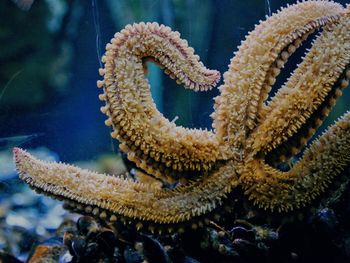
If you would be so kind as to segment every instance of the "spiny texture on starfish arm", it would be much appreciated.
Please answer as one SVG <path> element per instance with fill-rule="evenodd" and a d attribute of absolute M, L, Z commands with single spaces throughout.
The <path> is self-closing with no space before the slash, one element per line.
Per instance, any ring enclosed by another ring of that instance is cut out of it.
<path fill-rule="evenodd" d="M 99 73 L 105 78 L 97 83 L 103 91 L 99 98 L 107 104 L 101 110 L 110 117 L 105 124 L 114 126 L 112 136 L 121 142 L 121 149 L 141 169 L 141 173 L 167 180 L 181 178 L 194 174 L 192 178 L 170 189 L 107 175 L 99 174 L 61 163 L 49 163 L 38 160 L 26 152 L 16 148 L 14 154 L 16 165 L 22 179 L 35 189 L 51 196 L 70 202 L 72 207 L 82 213 L 91 213 L 104 219 L 115 221 L 117 217 L 124 221 L 153 222 L 169 226 L 176 223 L 200 220 L 219 206 L 230 193 L 239 186 L 244 189 L 247 196 L 260 207 L 275 211 L 288 211 L 305 206 L 320 195 L 350 161 L 349 140 L 350 116 L 349 112 L 306 150 L 304 156 L 287 172 L 278 171 L 278 165 L 298 153 L 314 133 L 349 82 L 350 72 L 350 8 L 345 9 L 338 4 L 326 1 L 309 1 L 296 4 L 281 10 L 256 27 L 242 44 L 224 76 L 224 83 L 220 88 L 220 94 L 215 100 L 213 119 L 214 132 L 182 128 L 169 121 L 156 109 L 145 74 L 145 60 L 150 58 L 166 68 L 166 72 L 183 84 L 195 90 L 205 90 L 217 83 L 219 74 L 204 67 L 184 40 L 167 27 L 154 23 L 129 25 L 112 39 L 103 58 L 104 67 Z M 287 82 L 270 101 L 266 102 L 267 95 L 281 69 L 288 58 L 314 30 L 323 30 L 302 62 Z"/>
<path fill-rule="evenodd" d="M 346 66 L 350 64 L 350 14 L 345 14 L 337 23 L 327 26 L 322 33 L 320 37 L 314 41 L 312 48 L 307 54 L 303 61 L 294 72 L 287 82 L 278 92 L 272 100 L 260 114 L 260 120 L 259 125 L 251 135 L 250 141 L 254 141 L 254 145 L 250 147 L 256 151 L 270 151 L 293 135 L 303 127 L 304 127 L 306 139 L 308 134 L 313 134 L 316 127 L 320 125 L 329 112 L 331 107 L 335 104 L 336 98 L 342 94 L 342 90 L 348 86 L 348 79 L 350 76 L 350 69 Z"/>
<path fill-rule="evenodd" d="M 290 172 L 282 172 L 270 166 L 262 159 L 254 159 L 246 163 L 243 167 L 241 173 L 241 179 L 246 192 L 253 201 L 260 207 L 268 208 L 272 210 L 283 211 L 289 211 L 298 208 L 303 207 L 325 191 L 328 186 L 333 182 L 335 176 L 339 175 L 350 162 L 350 112 L 348 112 L 312 144 L 310 148 L 306 150 L 301 160 L 291 168 Z"/>
<path fill-rule="evenodd" d="M 144 58 L 151 58 L 165 68 L 165 72 L 182 84 L 194 90 L 206 90 L 216 84 L 220 77 L 219 72 L 206 69 L 194 53 L 193 49 L 188 47 L 187 41 L 180 39 L 180 34 L 173 31 L 168 27 L 154 23 L 141 23 L 128 26 L 114 37 L 106 47 L 107 51 L 102 60 L 105 64 L 105 68 L 99 70 L 104 77 L 104 81 L 98 81 L 98 87 L 103 87 L 104 94 L 99 97 L 107 104 L 100 109 L 109 117 L 105 124 L 114 126 L 112 136 L 122 142 L 119 148 L 127 154 L 129 159 L 142 169 L 151 174 L 160 177 L 172 170 L 178 171 L 197 170 L 208 170 L 217 159 L 218 155 L 217 139 L 213 133 L 208 131 L 178 127 L 167 119 L 157 110 L 152 98 L 148 81 L 144 75 Z"/>
<path fill-rule="evenodd" d="M 217 201 L 224 197 L 231 189 L 237 185 L 238 180 L 232 162 L 219 168 L 211 177 L 207 177 L 200 181 L 195 181 L 172 190 L 168 189 L 166 190 L 153 186 L 103 174 L 92 172 L 70 165 L 59 163 L 51 163 L 38 160 L 25 151 L 15 147 L 14 154 L 17 169 L 20 173 L 20 178 L 35 188 L 41 189 L 47 194 L 77 202 L 87 206 L 99 207 L 103 210 L 99 213 L 108 213 L 114 217 L 121 215 L 125 216 L 129 218 L 156 222 L 159 223 L 178 223 L 203 214 L 214 209 L 217 205 Z"/>
<path fill-rule="evenodd" d="M 288 172 L 282 172 L 274 168 L 268 162 L 284 161 L 293 155 L 297 154 L 322 123 L 344 88 L 349 85 L 350 71 L 350 14 L 346 13 L 337 22 L 326 27 L 319 38 L 314 42 L 312 48 L 284 86 L 278 92 L 261 113 L 260 123 L 248 140 L 248 150 L 252 151 L 248 160 L 243 166 L 240 179 L 249 197 L 262 207 L 267 207 L 273 210 L 286 211 L 304 206 L 321 194 L 334 178 L 350 162 L 350 113 L 348 113 L 315 143 L 311 147 L 297 164 Z"/>
<path fill-rule="evenodd" d="M 289 57 L 314 30 L 330 22 L 338 20 L 340 15 L 343 11 L 342 6 L 336 3 L 319 1 L 305 2 L 285 8 L 270 17 L 265 21 L 256 26 L 254 31 L 250 32 L 239 48 L 231 62 L 228 70 L 224 76 L 224 83 L 220 88 L 221 94 L 215 98 L 215 111 L 213 115 L 214 119 L 213 126 L 216 130 L 218 138 L 224 140 L 220 143 L 233 149 L 231 151 L 240 151 L 244 146 L 248 133 L 257 126 L 258 113 L 267 97 L 267 95 L 284 65 L 287 61 Z"/>

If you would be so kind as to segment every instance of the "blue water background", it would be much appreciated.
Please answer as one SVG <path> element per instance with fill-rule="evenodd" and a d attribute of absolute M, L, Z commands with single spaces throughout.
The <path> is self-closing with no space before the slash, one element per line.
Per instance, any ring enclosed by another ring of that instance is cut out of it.
<path fill-rule="evenodd" d="M 97 52 L 104 52 L 104 47 L 116 31 L 120 30 L 128 23 L 143 21 L 155 21 L 169 25 L 175 30 L 179 31 L 200 56 L 207 67 L 224 73 L 227 69 L 229 62 L 241 41 L 260 19 L 264 19 L 265 15 L 269 13 L 269 7 L 273 13 L 280 7 L 296 1 L 270 1 L 268 7 L 266 1 L 247 1 L 233 0 L 211 1 L 210 12 L 207 22 L 208 33 L 198 40 L 194 36 L 198 35 L 194 27 L 197 16 L 196 10 L 202 1 L 184 1 L 187 6 L 187 16 L 180 18 L 174 16 L 174 12 L 144 13 L 127 17 L 128 13 L 119 22 L 114 19 L 105 1 L 97 1 L 94 6 L 92 1 L 81 1 L 82 20 L 77 29 L 77 36 L 73 43 L 75 53 L 73 66 L 70 73 L 72 77 L 68 87 L 68 91 L 64 96 L 52 97 L 43 105 L 25 112 L 9 107 L 2 111 L 0 115 L 2 121 L 0 129 L 0 138 L 28 134 L 41 134 L 35 138 L 21 145 L 27 148 L 45 146 L 57 153 L 61 160 L 69 162 L 77 160 L 87 160 L 95 157 L 102 153 L 115 152 L 116 142 L 112 141 L 109 135 L 110 129 L 104 125 L 105 116 L 98 109 L 103 105 L 98 99 L 98 95 L 101 91 L 96 88 L 96 80 L 101 78 L 98 74 L 99 62 Z M 179 115 L 178 123 L 190 127 L 211 128 L 211 120 L 209 115 L 213 110 L 213 102 L 212 98 L 219 94 L 217 89 L 204 93 L 196 93 L 187 90 L 180 93 L 173 81 L 161 74 L 161 85 L 157 82 L 159 77 L 158 69 L 152 67 L 151 77 L 152 90 L 158 107 L 170 120 Z M 180 95 L 185 97 L 183 101 L 185 111 L 177 106 L 175 98 Z M 158 1 L 143 1 L 143 5 L 151 10 L 156 5 Z M 97 26 L 100 30 L 98 37 L 102 46 L 99 51 L 96 45 Z M 344 4 L 348 1 L 337 1 Z M 166 5 L 171 1 L 163 1 Z M 6 100 L 6 92 L 2 99 Z M 152 78 L 155 78 L 154 84 Z"/>

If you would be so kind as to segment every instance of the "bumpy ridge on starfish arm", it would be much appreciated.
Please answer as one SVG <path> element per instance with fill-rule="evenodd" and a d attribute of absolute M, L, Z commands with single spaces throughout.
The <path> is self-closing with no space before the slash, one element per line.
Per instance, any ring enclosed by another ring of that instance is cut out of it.
<path fill-rule="evenodd" d="M 22 149 L 14 148 L 14 157 L 17 169 L 20 174 L 20 178 L 35 188 L 42 190 L 45 194 L 74 201 L 83 205 L 91 205 L 107 211 L 117 216 L 115 217 L 124 216 L 130 220 L 138 220 L 151 221 L 163 224 L 177 223 L 189 220 L 191 218 L 205 214 L 213 210 L 221 200 L 237 185 L 238 179 L 234 169 L 232 163 L 223 166 L 213 173 L 212 176 L 207 177 L 200 181 L 194 181 L 172 190 L 168 189 L 160 189 L 157 187 L 111 176 L 104 174 L 100 174 L 62 163 L 46 162 L 38 160 Z"/>
<path fill-rule="evenodd" d="M 308 205 L 313 200 L 325 191 L 329 185 L 333 182 L 335 177 L 341 173 L 350 162 L 350 112 L 347 112 L 344 116 L 333 125 L 306 150 L 301 160 L 288 172 L 282 172 L 266 164 L 264 159 L 254 159 L 244 164 L 240 171 L 242 175 L 240 179 L 247 195 L 260 207 L 266 208 L 277 211 L 288 211 Z"/>
<path fill-rule="evenodd" d="M 271 16 L 265 21 L 260 23 L 247 37 L 242 43 L 231 62 L 228 70 L 224 75 L 224 83 L 220 88 L 221 94 L 215 98 L 215 111 L 213 114 L 214 121 L 213 126 L 217 133 L 218 139 L 223 139 L 221 146 L 225 148 L 228 144 L 235 151 L 239 151 L 245 145 L 245 141 L 250 131 L 256 127 L 257 123 L 258 114 L 267 95 L 288 58 L 301 44 L 311 32 L 329 22 L 333 22 L 339 19 L 339 16 L 344 10 L 341 5 L 333 2 L 315 1 L 308 1 L 282 9 L 278 13 Z"/>
<path fill-rule="evenodd" d="M 195 90 L 205 90 L 217 84 L 220 76 L 219 72 L 206 69 L 194 53 L 193 49 L 188 46 L 186 41 L 181 39 L 179 32 L 174 32 L 168 27 L 154 23 L 140 23 L 126 26 L 121 32 L 116 35 L 106 47 L 107 51 L 103 58 L 104 68 L 99 71 L 104 77 L 104 81 L 98 81 L 98 86 L 103 87 L 104 93 L 99 98 L 107 103 L 101 109 L 109 118 L 105 124 L 114 126 L 112 136 L 122 142 L 119 149 L 128 154 L 128 158 L 141 168 L 150 174 L 157 176 L 163 176 L 166 169 L 172 171 L 188 171 L 209 170 L 217 159 L 219 155 L 216 136 L 212 132 L 204 130 L 190 129 L 179 127 L 165 118 L 156 108 L 151 95 L 150 86 L 144 75 L 144 59 L 150 57 L 166 68 L 166 72 L 183 84 Z"/>
<path fill-rule="evenodd" d="M 321 125 L 323 120 L 328 114 L 332 106 L 335 104 L 336 98 L 342 94 L 341 90 L 347 87 L 350 74 L 350 69 L 348 66 L 350 62 L 350 14 L 345 14 L 337 23 L 326 28 L 318 39 L 317 38 L 312 47 L 301 64 L 294 72 L 288 81 L 279 91 L 261 115 L 261 123 L 252 134 L 250 141 L 254 141 L 252 147 L 256 152 L 263 151 L 270 151 L 285 141 L 298 131 L 303 125 L 307 125 L 311 115 L 322 107 L 319 113 L 316 126 Z M 315 130 L 315 127 L 311 127 L 306 132 L 311 131 L 307 137 L 311 136 Z M 332 96 L 328 97 L 327 103 L 324 103 L 327 95 L 333 92 Z"/>

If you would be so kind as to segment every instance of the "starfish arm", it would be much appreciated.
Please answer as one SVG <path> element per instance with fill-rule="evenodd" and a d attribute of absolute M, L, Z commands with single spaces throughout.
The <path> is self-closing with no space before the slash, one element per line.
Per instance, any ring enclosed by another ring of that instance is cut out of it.
<path fill-rule="evenodd" d="M 242 175 L 240 179 L 247 195 L 260 207 L 280 212 L 287 211 L 306 206 L 318 196 L 324 192 L 331 183 L 335 181 L 335 177 L 341 173 L 350 163 L 350 112 L 347 112 L 343 117 L 332 126 L 312 144 L 310 148 L 306 150 L 304 155 L 300 161 L 288 172 L 282 172 L 272 167 L 266 163 L 264 159 L 253 159 L 245 164 L 242 168 Z"/>
<path fill-rule="evenodd" d="M 224 83 L 220 88 L 221 94 L 215 98 L 215 112 L 213 115 L 214 121 L 213 126 L 218 134 L 218 138 L 222 139 L 220 146 L 225 147 L 230 146 L 233 152 L 238 151 L 245 147 L 245 141 L 250 131 L 256 127 L 258 114 L 277 76 L 289 57 L 307 36 L 315 30 L 329 22 L 338 20 L 340 15 L 344 9 L 342 6 L 333 2 L 319 1 L 310 1 L 296 4 L 283 9 L 255 27 L 255 28 L 242 43 L 231 62 L 228 70 L 224 75 Z"/>
<path fill-rule="evenodd" d="M 161 176 L 169 171 L 188 171 L 209 170 L 218 157 L 217 137 L 210 131 L 184 128 L 168 120 L 157 110 L 152 98 L 148 81 L 145 77 L 144 70 L 144 60 L 150 58 L 165 68 L 165 72 L 182 84 L 194 90 L 206 90 L 216 84 L 220 77 L 219 72 L 206 69 L 194 53 L 193 49 L 187 46 L 187 41 L 181 39 L 179 32 L 174 32 L 168 27 L 154 23 L 127 25 L 124 30 L 117 34 L 106 47 L 107 51 L 103 58 L 104 68 L 99 71 L 104 77 L 104 81 L 98 81 L 98 86 L 103 88 L 104 93 L 99 98 L 107 103 L 101 110 L 109 117 L 105 124 L 113 126 L 112 137 L 121 141 L 120 149 L 128 155 L 129 160 L 135 162 L 138 167 L 155 176 Z"/>
<path fill-rule="evenodd" d="M 280 89 L 271 102 L 261 114 L 261 123 L 251 135 L 249 143 L 252 143 L 252 150 L 259 152 L 268 152 L 287 141 L 292 144 L 294 155 L 301 148 L 310 136 L 312 136 L 318 126 L 322 124 L 323 120 L 328 114 L 332 106 L 335 105 L 336 98 L 342 94 L 342 90 L 348 86 L 350 74 L 350 69 L 349 65 L 350 61 L 350 15 L 348 14 L 342 16 L 338 22 L 327 26 L 321 35 L 315 42 L 303 61 L 300 65 L 294 72 L 286 84 Z"/>
<path fill-rule="evenodd" d="M 20 178 L 34 188 L 42 191 L 46 194 L 57 198 L 72 201 L 78 205 L 86 207 L 91 211 L 96 207 L 101 214 L 117 217 L 121 216 L 129 220 L 155 222 L 161 224 L 168 224 L 186 221 L 212 211 L 226 194 L 230 192 L 238 183 L 238 178 L 231 162 L 222 166 L 212 174 L 206 177 L 172 189 L 161 189 L 155 186 L 136 182 L 126 179 L 122 179 L 115 176 L 100 174 L 62 163 L 46 162 L 36 159 L 24 150 L 14 148 L 14 157 L 17 169 L 20 174 Z"/>

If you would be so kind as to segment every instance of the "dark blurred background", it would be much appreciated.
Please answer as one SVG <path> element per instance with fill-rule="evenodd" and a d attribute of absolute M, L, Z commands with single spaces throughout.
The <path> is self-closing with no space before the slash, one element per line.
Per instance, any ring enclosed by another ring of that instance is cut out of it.
<path fill-rule="evenodd" d="M 110 131 L 103 123 L 106 117 L 99 110 L 101 103 L 98 99 L 99 90 L 95 87 L 98 78 L 99 58 L 103 53 L 105 45 L 115 33 L 130 23 L 144 21 L 156 21 L 169 26 L 174 30 L 179 31 L 200 56 L 204 64 L 209 68 L 219 70 L 222 74 L 226 71 L 230 60 L 241 41 L 259 20 L 284 5 L 297 1 L 273 0 L 142 0 L 36 0 L 28 11 L 20 9 L 12 0 L 1 0 L 0 5 L 0 139 L 2 148 L 7 150 L 19 144 L 26 148 L 30 147 L 45 146 L 57 153 L 63 161 L 85 160 L 95 158 L 102 153 L 114 152 L 116 148 L 109 135 Z M 160 111 L 171 120 L 178 116 L 177 124 L 189 127 L 211 127 L 211 120 L 209 116 L 213 110 L 213 97 L 219 94 L 217 89 L 203 93 L 196 93 L 179 86 L 154 65 L 150 65 L 149 77 L 153 95 Z M 347 90 L 333 111 L 324 126 L 332 122 L 349 108 L 349 90 Z M 299 60 L 304 50 L 300 50 L 292 58 L 279 78 L 275 87 L 279 88 Z M 336 1 L 343 4 L 347 1 Z"/>

